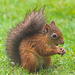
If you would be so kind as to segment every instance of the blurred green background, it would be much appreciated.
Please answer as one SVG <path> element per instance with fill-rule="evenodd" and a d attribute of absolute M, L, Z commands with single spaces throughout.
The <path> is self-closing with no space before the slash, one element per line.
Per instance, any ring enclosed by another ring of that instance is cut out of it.
<path fill-rule="evenodd" d="M 65 43 L 66 44 L 62 45 L 65 49 L 66 50 L 66 54 L 64 56 L 58 55 L 56 55 L 52 56 L 52 62 L 51 67 L 47 70 L 40 70 L 39 75 L 75 75 L 75 0 L 0 0 L 0 75 L 28 75 L 28 71 L 27 71 L 22 68 L 17 66 L 17 65 L 13 67 L 13 64 L 12 66 L 6 52 L 6 45 L 5 47 L 7 35 L 8 33 L 11 29 L 12 28 L 23 20 L 24 20 L 25 16 L 26 13 L 33 10 L 33 9 L 37 7 L 36 11 L 37 10 L 39 10 L 39 8 L 45 6 L 45 11 L 47 14 L 48 19 L 48 23 L 49 23 L 53 20 L 54 20 L 56 24 L 60 29 L 62 32 L 64 37 Z M 33 74 L 36 75 L 36 74 L 37 73 Z"/>

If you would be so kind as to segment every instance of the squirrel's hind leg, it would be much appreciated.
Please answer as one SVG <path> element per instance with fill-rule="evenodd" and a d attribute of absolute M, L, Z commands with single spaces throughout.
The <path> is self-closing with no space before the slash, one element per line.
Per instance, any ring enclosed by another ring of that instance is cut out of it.
<path fill-rule="evenodd" d="M 43 68 L 47 69 L 48 68 L 50 67 L 51 61 L 51 55 L 50 57 L 44 58 L 44 63 Z"/>
<path fill-rule="evenodd" d="M 38 65 L 36 56 L 29 52 L 25 52 L 22 56 L 21 54 L 21 66 L 24 67 L 26 67 L 24 68 L 28 70 L 32 73 L 34 73 L 37 69 Z"/>

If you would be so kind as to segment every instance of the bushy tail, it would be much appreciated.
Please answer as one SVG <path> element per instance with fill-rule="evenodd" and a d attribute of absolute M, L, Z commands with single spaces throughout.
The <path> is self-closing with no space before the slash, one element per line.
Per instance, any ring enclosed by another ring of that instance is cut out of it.
<path fill-rule="evenodd" d="M 14 28 L 13 28 L 8 37 L 7 42 L 7 52 L 8 56 L 12 59 L 13 62 L 18 63 L 19 63 L 20 65 L 21 61 L 19 53 L 19 45 L 22 39 L 29 36 L 34 35 L 34 34 L 39 32 L 43 27 L 45 25 L 46 19 L 43 12 L 43 8 L 42 10 L 37 11 L 39 12 L 34 11 L 26 17 L 26 18 L 22 23 L 18 25 Z"/>

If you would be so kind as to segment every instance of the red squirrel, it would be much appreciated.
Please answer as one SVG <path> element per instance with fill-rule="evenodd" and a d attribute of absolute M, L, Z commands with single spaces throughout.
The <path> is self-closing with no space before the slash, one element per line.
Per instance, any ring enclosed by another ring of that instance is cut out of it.
<path fill-rule="evenodd" d="M 56 25 L 54 21 L 53 21 L 49 24 L 46 23 L 47 20 L 44 13 L 44 10 L 40 9 L 42 10 L 36 11 L 38 12 L 34 11 L 31 14 L 27 15 L 26 19 L 14 28 L 11 31 L 8 36 L 7 43 L 7 53 L 10 58 L 11 58 L 11 62 L 12 61 L 19 64 L 21 66 L 28 70 L 32 73 L 33 73 L 38 70 L 42 67 L 46 68 L 50 67 L 51 61 L 51 56 L 57 54 L 65 55 L 64 54 L 66 53 L 65 49 L 58 46 L 58 45 L 63 44 L 64 44 L 64 40 L 63 35 L 62 33 Z"/>

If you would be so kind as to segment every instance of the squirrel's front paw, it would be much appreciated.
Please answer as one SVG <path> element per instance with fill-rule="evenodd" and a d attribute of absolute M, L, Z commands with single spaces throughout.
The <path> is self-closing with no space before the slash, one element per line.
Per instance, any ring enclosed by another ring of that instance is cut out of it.
<path fill-rule="evenodd" d="M 66 52 L 64 48 L 59 47 L 57 53 L 58 54 L 64 55 Z"/>

